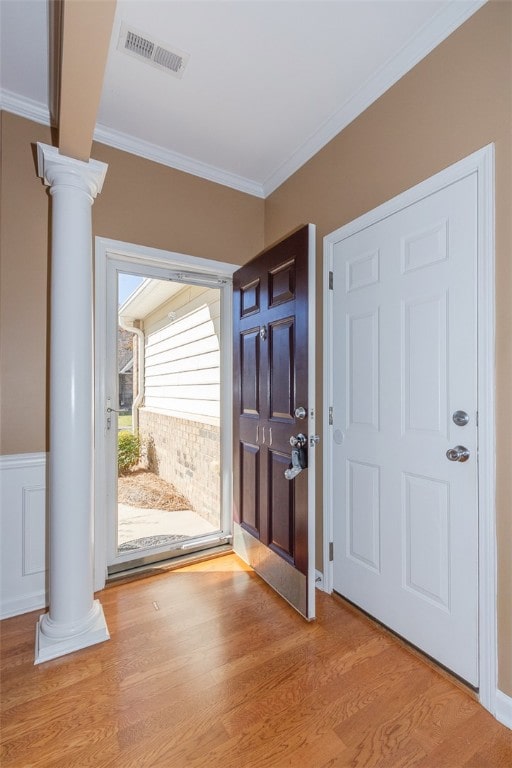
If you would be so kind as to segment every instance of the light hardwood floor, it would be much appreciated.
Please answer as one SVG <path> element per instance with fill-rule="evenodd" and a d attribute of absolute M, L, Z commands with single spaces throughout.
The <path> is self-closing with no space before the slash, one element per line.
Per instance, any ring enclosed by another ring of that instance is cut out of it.
<path fill-rule="evenodd" d="M 212 561 L 107 589 L 100 594 L 112 640 L 34 668 L 33 659 L 36 612 L 2 621 L 2 768 L 141 768 L 147 766 L 171 768 L 327 768 L 345 766 L 372 768 L 503 768 L 512 766 L 512 732 L 496 722 L 468 693 L 342 601 L 318 592 L 318 621 L 308 625 L 232 554 Z"/>

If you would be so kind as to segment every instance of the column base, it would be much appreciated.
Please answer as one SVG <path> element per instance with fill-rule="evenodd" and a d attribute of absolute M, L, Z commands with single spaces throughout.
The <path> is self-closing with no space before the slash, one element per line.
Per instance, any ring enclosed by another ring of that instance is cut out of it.
<path fill-rule="evenodd" d="M 50 638 L 42 632 L 41 627 L 42 620 L 46 614 L 44 614 L 40 617 L 36 626 L 35 653 L 35 659 L 34 664 L 39 664 L 110 639 L 109 633 L 101 604 L 98 599 L 94 601 L 97 613 L 95 621 L 85 632 L 65 638 Z"/>

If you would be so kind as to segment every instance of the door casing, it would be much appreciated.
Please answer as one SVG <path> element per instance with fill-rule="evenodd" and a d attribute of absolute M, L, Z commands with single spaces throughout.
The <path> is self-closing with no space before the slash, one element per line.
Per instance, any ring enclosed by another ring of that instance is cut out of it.
<path fill-rule="evenodd" d="M 324 240 L 323 318 L 324 342 L 324 419 L 323 423 L 324 447 L 323 589 L 330 593 L 333 588 L 333 570 L 329 555 L 333 534 L 333 500 L 332 487 L 333 459 L 333 426 L 329 422 L 329 407 L 333 401 L 333 364 L 332 353 L 333 331 L 333 293 L 329 286 L 329 274 L 332 269 L 334 243 L 371 225 L 471 174 L 477 174 L 478 241 L 477 246 L 477 313 L 479 446 L 478 453 L 479 559 L 479 633 L 480 703 L 494 715 L 496 711 L 497 668 L 496 649 L 497 628 L 496 601 L 496 542 L 495 481 L 495 261 L 494 234 L 494 144 L 485 147 L 326 236 Z"/>
<path fill-rule="evenodd" d="M 107 528 L 110 500 L 108 490 L 114 484 L 112 475 L 116 470 L 106 432 L 106 399 L 110 394 L 107 382 L 107 329 L 110 319 L 107 315 L 108 274 L 113 265 L 128 272 L 142 268 L 155 271 L 154 277 L 162 277 L 157 270 L 165 270 L 175 273 L 183 273 L 184 283 L 196 277 L 198 281 L 218 278 L 223 283 L 216 286 L 221 290 L 221 462 L 222 469 L 221 490 L 222 507 L 221 518 L 224 530 L 231 530 L 232 466 L 232 387 L 232 359 L 231 350 L 232 328 L 232 275 L 240 266 L 98 237 L 95 241 L 95 362 L 94 475 L 94 587 L 96 591 L 104 588 L 107 574 L 108 544 Z"/>

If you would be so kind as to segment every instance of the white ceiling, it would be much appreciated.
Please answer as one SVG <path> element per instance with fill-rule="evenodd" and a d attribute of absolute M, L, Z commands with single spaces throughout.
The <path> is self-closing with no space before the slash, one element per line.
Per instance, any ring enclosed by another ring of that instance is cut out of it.
<path fill-rule="evenodd" d="M 484 0 L 118 0 L 95 139 L 259 196 L 266 196 L 481 6 Z M 2 107 L 42 122 L 48 122 L 48 12 L 46 0 L 0 0 L 1 67 L 0 80 Z M 191 55 L 181 80 L 117 50 L 121 22 Z"/>

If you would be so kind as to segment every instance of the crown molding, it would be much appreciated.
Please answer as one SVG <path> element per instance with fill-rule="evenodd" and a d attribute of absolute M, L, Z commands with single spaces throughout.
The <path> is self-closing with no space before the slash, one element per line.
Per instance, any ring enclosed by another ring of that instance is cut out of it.
<path fill-rule="evenodd" d="M 107 145 L 175 169 L 260 198 L 266 198 L 339 133 L 454 31 L 484 5 L 487 0 L 453 0 L 421 28 L 417 34 L 374 75 L 370 78 L 298 149 L 262 183 L 242 177 L 143 140 L 98 124 L 94 133 L 94 140 Z M 47 105 L 20 96 L 3 88 L 0 92 L 0 108 L 45 125 L 50 125 L 50 114 Z"/>
<path fill-rule="evenodd" d="M 264 197 L 262 184 L 201 162 L 151 143 L 97 124 L 94 132 L 93 139 L 98 142 L 204 179 L 260 198 Z M 43 125 L 51 126 L 50 113 L 48 107 L 41 103 L 25 97 L 20 96 L 6 89 L 0 89 L 0 109 L 10 112 Z"/>
<path fill-rule="evenodd" d="M 31 99 L 27 97 L 23 97 L 7 89 L 0 89 L 0 109 L 7 111 L 30 120 L 37 123 L 49 126 L 53 124 L 52 123 L 48 106 L 40 102 Z"/>
<path fill-rule="evenodd" d="M 258 197 L 263 198 L 263 188 L 261 184 L 252 180 L 239 176 L 186 156 L 124 133 L 97 124 L 94 134 L 94 140 L 110 146 L 145 158 L 172 168 L 237 190 Z"/>
<path fill-rule="evenodd" d="M 417 32 L 415 36 L 404 46 L 377 72 L 372 76 L 298 149 L 262 184 L 265 198 L 273 192 L 364 111 L 480 8 L 485 4 L 488 0 L 453 0 L 450 4 L 443 8 Z"/>

